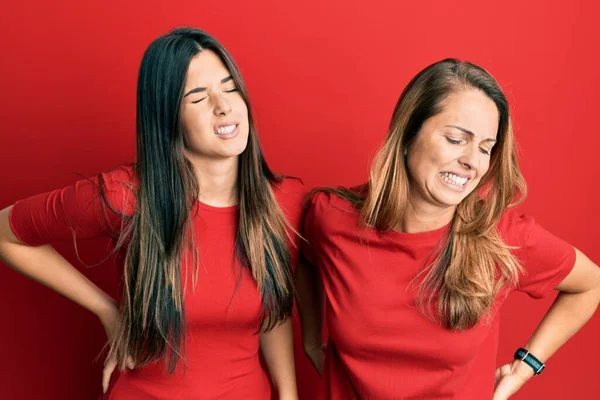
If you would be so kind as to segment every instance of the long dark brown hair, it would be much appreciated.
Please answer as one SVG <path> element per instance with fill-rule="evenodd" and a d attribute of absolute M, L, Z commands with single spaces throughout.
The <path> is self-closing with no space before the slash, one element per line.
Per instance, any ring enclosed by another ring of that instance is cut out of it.
<path fill-rule="evenodd" d="M 516 148 L 507 99 L 494 78 L 482 68 L 474 64 L 454 59 L 446 59 L 428 66 L 413 78 L 401 95 L 395 108 L 388 133 L 372 164 L 369 181 L 359 190 L 327 189 L 351 202 L 359 212 L 361 222 L 382 232 L 389 231 L 398 225 L 405 215 L 409 196 L 409 182 L 405 154 L 426 120 L 441 112 L 444 100 L 452 94 L 465 89 L 478 89 L 494 102 L 499 112 L 499 121 L 496 144 L 492 151 L 489 170 L 477 186 L 457 207 L 448 235 L 440 245 L 439 254 L 428 270 L 420 286 L 419 307 L 426 314 L 430 314 L 433 299 L 437 303 L 435 314 L 444 325 L 451 329 L 463 330 L 473 326 L 487 313 L 500 289 L 506 285 L 516 285 L 520 265 L 497 231 L 497 224 L 507 208 L 523 200 L 526 195 L 526 185 L 518 166 Z"/>
<path fill-rule="evenodd" d="M 115 357 L 120 368 L 125 368 L 126 356 L 131 356 L 138 367 L 163 358 L 168 371 L 173 373 L 179 360 L 185 361 L 185 309 L 182 286 L 182 261 L 190 254 L 195 269 L 198 262 L 190 216 L 199 188 L 193 166 L 183 153 L 186 145 L 181 118 L 183 92 L 189 65 L 193 57 L 205 50 L 213 51 L 226 66 L 248 108 L 249 136 L 247 147 L 239 157 L 237 187 L 239 195 L 239 226 L 236 239 L 236 255 L 243 265 L 249 269 L 257 283 L 263 302 L 262 330 L 269 330 L 287 318 L 292 311 L 293 293 L 290 253 L 286 243 L 291 231 L 272 191 L 272 184 L 280 182 L 282 178 L 271 171 L 264 158 L 259 144 L 246 89 L 238 68 L 225 48 L 207 33 L 191 28 L 181 28 L 164 35 L 152 42 L 144 54 L 139 72 L 137 92 L 137 161 L 134 166 L 136 185 L 134 189 L 136 201 L 135 211 L 126 220 L 116 248 L 125 249 L 125 263 L 119 321 L 116 333 L 112 339 L 109 357 Z"/>

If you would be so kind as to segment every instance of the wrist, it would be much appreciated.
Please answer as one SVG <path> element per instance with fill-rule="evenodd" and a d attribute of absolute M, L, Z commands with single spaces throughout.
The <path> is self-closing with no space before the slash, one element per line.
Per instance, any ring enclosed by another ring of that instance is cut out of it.
<path fill-rule="evenodd" d="M 514 359 L 512 367 L 514 374 L 526 381 L 532 377 L 541 373 L 545 367 L 544 363 L 533 354 L 535 354 L 528 343 L 527 347 L 517 349 L 514 355 Z M 535 349 L 536 353 L 540 351 L 540 349 Z"/>
<path fill-rule="evenodd" d="M 303 342 L 303 349 L 305 353 L 309 353 L 314 351 L 317 350 L 323 350 L 324 346 L 324 344 L 322 341 L 312 340 L 313 341 Z"/>
<path fill-rule="evenodd" d="M 118 309 L 116 304 L 113 299 L 107 296 L 108 297 L 104 298 L 97 303 L 92 311 L 101 321 L 113 320 L 118 314 Z"/>
<path fill-rule="evenodd" d="M 531 379 L 535 374 L 534 370 L 530 366 L 526 364 L 520 359 L 514 359 L 512 363 L 512 370 L 514 375 L 520 378 L 524 381 Z"/>
<path fill-rule="evenodd" d="M 289 389 L 291 390 L 283 390 L 278 392 L 278 396 L 279 400 L 298 400 L 297 390 L 293 390 Z"/>
<path fill-rule="evenodd" d="M 294 380 L 286 380 L 283 382 L 274 383 L 274 388 L 278 395 L 278 400 L 298 400 L 297 389 L 296 385 Z"/>

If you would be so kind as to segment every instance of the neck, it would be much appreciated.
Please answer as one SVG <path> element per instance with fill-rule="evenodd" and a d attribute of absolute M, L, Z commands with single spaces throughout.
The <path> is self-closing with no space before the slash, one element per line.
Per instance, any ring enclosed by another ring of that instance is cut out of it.
<path fill-rule="evenodd" d="M 404 217 L 396 229 L 402 232 L 411 233 L 417 233 L 431 231 L 441 228 L 451 222 L 456 210 L 456 206 L 441 207 L 422 201 L 417 201 L 414 199 L 410 199 L 407 205 L 406 212 Z"/>
<path fill-rule="evenodd" d="M 195 157 L 188 154 L 187 157 L 192 164 L 194 168 L 199 187 L 199 193 L 198 200 L 205 204 L 216 207 L 226 207 L 238 204 L 239 201 L 237 187 L 239 157 L 217 158 Z"/>

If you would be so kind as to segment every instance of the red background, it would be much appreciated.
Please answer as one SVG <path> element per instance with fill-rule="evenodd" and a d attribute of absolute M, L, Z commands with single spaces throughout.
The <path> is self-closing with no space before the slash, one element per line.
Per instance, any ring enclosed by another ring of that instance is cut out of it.
<path fill-rule="evenodd" d="M 600 43 L 598 27 L 599 7 L 594 0 L 561 2 L 555 1 L 501 2 L 464 1 L 458 2 L 372 0 L 368 2 L 305 0 L 301 2 L 231 0 L 176 2 L 140 0 L 115 2 L 63 1 L 21 1 L 3 5 L 0 24 L 0 66 L 1 174 L 0 207 L 8 206 L 18 199 L 69 184 L 81 175 L 91 175 L 134 159 L 134 147 L 136 74 L 143 52 L 152 39 L 176 26 L 191 25 L 211 32 L 231 51 L 247 81 L 267 159 L 277 171 L 302 177 L 307 185 L 353 185 L 366 179 L 369 162 L 384 136 L 395 101 L 411 77 L 430 63 L 449 56 L 472 60 L 490 70 L 503 86 L 511 102 L 524 173 L 531 193 L 523 208 L 547 228 L 600 262 L 598 201 L 600 170 L 598 165 L 600 90 L 598 67 Z M 59 296 L 5 268 L 0 268 L 0 349 L 0 397 L 6 399 L 95 399 L 99 396 L 102 361 L 95 359 L 104 343 L 104 331 L 94 316 Z M 514 399 L 595 398 L 600 391 L 600 320 L 597 316 L 552 358 L 544 375 L 531 380 Z M 515 348 L 524 344 L 552 300 L 536 301 L 515 294 L 503 308 L 498 363 L 509 361 Z M 297 355 L 299 389 L 302 399 L 313 399 L 317 380 L 300 351 Z M 85 271 L 93 280 L 113 294 L 117 278 L 111 261 Z M 91 264 L 102 259 L 104 242 L 83 244 L 83 260 Z M 56 246 L 81 268 L 68 244 Z"/>

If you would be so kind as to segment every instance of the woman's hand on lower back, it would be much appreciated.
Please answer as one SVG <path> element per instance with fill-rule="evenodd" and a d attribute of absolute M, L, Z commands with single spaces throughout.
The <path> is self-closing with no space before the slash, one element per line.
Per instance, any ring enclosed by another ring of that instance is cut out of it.
<path fill-rule="evenodd" d="M 320 344 L 315 344 L 313 345 L 309 344 L 304 346 L 304 350 L 305 354 L 319 375 L 322 375 L 324 366 L 325 352 L 327 345 L 325 342 Z"/>
<path fill-rule="evenodd" d="M 117 327 L 119 315 L 119 312 L 115 304 L 106 307 L 106 309 L 98 316 L 105 330 L 109 344 L 112 343 Z M 106 393 L 110 383 L 110 379 L 117 366 L 117 360 L 113 357 L 108 357 L 105 361 L 102 380 L 103 393 Z M 131 357 L 127 357 L 126 363 L 126 367 L 130 369 L 135 369 L 135 363 Z"/>

